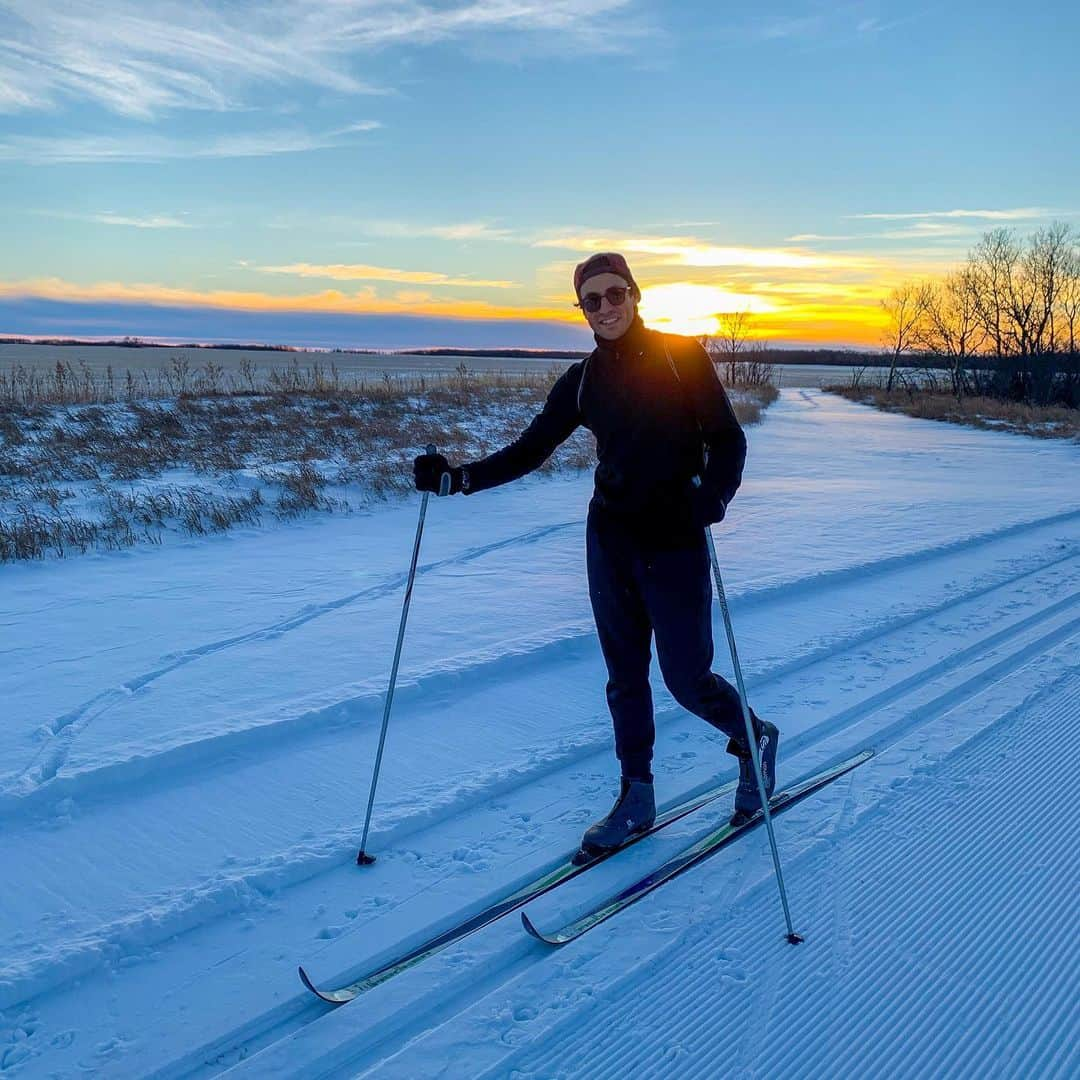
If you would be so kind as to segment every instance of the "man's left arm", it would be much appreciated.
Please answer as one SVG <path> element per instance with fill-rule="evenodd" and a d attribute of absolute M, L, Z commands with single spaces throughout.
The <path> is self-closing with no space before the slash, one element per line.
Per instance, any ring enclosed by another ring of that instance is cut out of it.
<path fill-rule="evenodd" d="M 711 358 L 698 342 L 691 338 L 684 368 L 689 372 L 692 398 L 704 442 L 708 450 L 706 467 L 702 478 L 701 495 L 705 515 L 712 521 L 722 520 L 726 507 L 740 486 L 747 452 L 747 441 Z"/>

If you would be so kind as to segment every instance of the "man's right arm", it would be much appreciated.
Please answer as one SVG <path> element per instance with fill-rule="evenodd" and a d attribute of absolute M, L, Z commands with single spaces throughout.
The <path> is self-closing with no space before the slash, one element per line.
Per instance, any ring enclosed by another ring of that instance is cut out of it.
<path fill-rule="evenodd" d="M 570 367 L 557 381 L 550 392 L 542 410 L 515 441 L 483 459 L 463 465 L 462 490 L 465 494 L 471 494 L 510 482 L 538 468 L 579 426 L 581 419 L 577 404 L 577 394 L 584 362 L 579 361 Z"/>

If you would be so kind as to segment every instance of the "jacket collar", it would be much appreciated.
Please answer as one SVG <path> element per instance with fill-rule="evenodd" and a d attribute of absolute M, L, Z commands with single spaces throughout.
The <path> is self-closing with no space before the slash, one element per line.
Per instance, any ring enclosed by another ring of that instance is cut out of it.
<path fill-rule="evenodd" d="M 635 315 L 634 320 L 625 332 L 619 338 L 611 340 L 602 338 L 594 333 L 598 351 L 618 357 L 622 357 L 639 354 L 646 350 L 648 344 L 650 332 L 643 322 L 639 313 Z"/>

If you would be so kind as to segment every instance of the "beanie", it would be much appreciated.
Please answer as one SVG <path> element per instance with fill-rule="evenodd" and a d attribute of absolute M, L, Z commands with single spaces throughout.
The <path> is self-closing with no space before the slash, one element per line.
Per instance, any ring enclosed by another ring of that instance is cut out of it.
<path fill-rule="evenodd" d="M 604 273 L 611 273 L 623 278 L 632 289 L 636 297 L 640 299 L 640 290 L 630 271 L 627 261 L 621 254 L 608 252 L 593 254 L 575 268 L 574 275 L 574 285 L 575 295 L 580 297 L 580 289 L 583 283 L 591 277 Z"/>

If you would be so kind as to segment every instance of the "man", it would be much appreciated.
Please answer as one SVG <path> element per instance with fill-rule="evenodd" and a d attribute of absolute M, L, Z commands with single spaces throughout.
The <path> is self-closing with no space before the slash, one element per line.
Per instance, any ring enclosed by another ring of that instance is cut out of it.
<path fill-rule="evenodd" d="M 728 735 L 727 751 L 738 757 L 740 769 L 733 821 L 749 816 L 761 807 L 737 690 L 712 671 L 712 585 L 705 527 L 722 520 L 741 481 L 747 442 L 707 353 L 694 339 L 665 335 L 646 328 L 636 310 L 641 293 L 623 256 L 601 252 L 578 264 L 573 278 L 577 300 L 595 336 L 596 348 L 586 359 L 571 366 L 554 385 L 543 408 L 517 440 L 482 460 L 453 468 L 441 454 L 419 456 L 413 465 L 417 490 L 439 492 L 442 475 L 450 473 L 450 493 L 471 494 L 509 482 L 537 468 L 581 423 L 596 435 L 598 462 L 586 526 L 587 568 L 591 603 L 609 678 L 606 689 L 622 776 L 620 793 L 610 813 L 586 831 L 581 847 L 589 855 L 611 850 L 652 825 L 656 815 L 651 766 L 655 733 L 649 675 L 651 637 L 654 633 L 662 677 L 677 702 Z M 773 792 L 778 730 L 752 713 L 768 795 Z"/>

